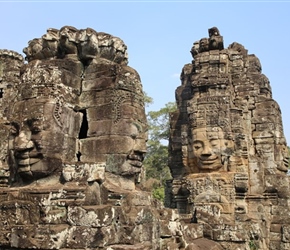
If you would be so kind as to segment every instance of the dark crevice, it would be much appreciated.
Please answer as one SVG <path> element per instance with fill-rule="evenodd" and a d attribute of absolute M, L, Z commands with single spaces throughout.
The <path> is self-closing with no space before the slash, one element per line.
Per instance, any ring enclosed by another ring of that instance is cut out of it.
<path fill-rule="evenodd" d="M 3 92 L 4 94 L 3 89 L 3 88 L 0 88 L 0 98 L 3 98 Z"/>
<path fill-rule="evenodd" d="M 80 162 L 81 160 L 81 155 L 82 155 L 80 151 L 78 151 L 76 155 L 78 161 Z"/>
<path fill-rule="evenodd" d="M 79 139 L 83 139 L 87 138 L 88 126 L 87 114 L 86 110 L 79 110 L 79 113 L 80 111 L 83 115 L 83 117 L 81 126 L 79 134 Z"/>
<path fill-rule="evenodd" d="M 195 208 L 193 216 L 191 220 L 191 223 L 197 223 L 197 213 Z"/>
<path fill-rule="evenodd" d="M 83 139 L 87 138 L 88 128 L 88 126 L 87 113 L 85 109 L 81 110 L 78 111 L 83 114 L 82 118 L 82 121 L 78 137 L 79 139 Z M 80 151 L 78 151 L 76 155 L 78 161 L 81 161 L 81 155 L 82 155 Z"/>
<path fill-rule="evenodd" d="M 207 86 L 200 86 L 199 89 L 200 92 L 207 92 L 208 88 Z"/>

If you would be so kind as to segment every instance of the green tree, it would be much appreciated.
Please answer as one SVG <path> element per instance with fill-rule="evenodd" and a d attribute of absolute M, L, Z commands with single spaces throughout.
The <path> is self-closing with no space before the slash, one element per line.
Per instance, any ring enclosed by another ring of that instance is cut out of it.
<path fill-rule="evenodd" d="M 168 102 L 164 107 L 157 111 L 152 111 L 148 112 L 147 117 L 148 122 L 149 126 L 149 137 L 147 149 L 147 156 L 145 162 L 147 179 L 150 178 L 158 179 L 163 183 L 168 176 L 168 151 L 169 129 L 169 114 L 175 110 L 176 110 L 176 104 L 172 102 Z"/>
<path fill-rule="evenodd" d="M 150 111 L 147 113 L 147 117 L 149 128 L 149 136 L 147 144 L 147 153 L 143 164 L 145 168 L 146 174 L 146 180 L 147 180 L 144 184 L 145 188 L 150 189 L 152 192 L 154 197 L 160 200 L 164 200 L 164 189 L 165 181 L 171 178 L 170 171 L 168 167 L 168 151 L 169 129 L 169 120 L 170 112 L 176 111 L 176 104 L 173 102 L 168 102 L 164 107 L 157 111 Z"/>
<path fill-rule="evenodd" d="M 151 104 L 153 103 L 153 98 L 149 96 L 148 95 L 145 91 L 144 93 L 144 102 L 146 107 L 147 107 Z"/>

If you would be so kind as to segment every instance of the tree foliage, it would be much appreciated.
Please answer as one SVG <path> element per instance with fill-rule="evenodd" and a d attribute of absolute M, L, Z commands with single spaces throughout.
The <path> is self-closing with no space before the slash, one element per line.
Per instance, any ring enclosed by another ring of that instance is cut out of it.
<path fill-rule="evenodd" d="M 157 111 L 149 111 L 147 117 L 150 131 L 149 135 L 151 140 L 158 141 L 166 140 L 167 142 L 169 139 L 169 117 L 170 113 L 176 110 L 176 103 L 174 102 L 170 102 L 164 105 L 166 106 Z"/>
<path fill-rule="evenodd" d="M 152 178 L 157 179 L 164 183 L 165 178 L 169 177 L 168 160 L 168 151 L 169 129 L 169 116 L 170 112 L 176 110 L 176 103 L 168 102 L 164 107 L 157 111 L 152 111 L 148 112 L 147 117 L 148 122 L 149 126 L 149 139 L 147 145 L 147 156 L 145 160 L 146 172 L 147 179 Z"/>
<path fill-rule="evenodd" d="M 144 102 L 146 107 L 147 107 L 151 104 L 153 103 L 153 98 L 149 96 L 148 95 L 145 91 L 144 93 Z"/>
<path fill-rule="evenodd" d="M 168 102 L 164 107 L 157 111 L 151 111 L 147 113 L 147 119 L 149 127 L 149 136 L 147 144 L 147 153 L 145 159 L 143 163 L 145 168 L 146 174 L 146 180 L 150 182 L 151 190 L 155 198 L 162 200 L 164 199 L 164 189 L 165 181 L 171 178 L 170 172 L 168 166 L 168 151 L 169 129 L 169 120 L 170 112 L 176 111 L 176 104 L 172 102 Z M 157 181 L 152 186 L 152 179 Z"/>

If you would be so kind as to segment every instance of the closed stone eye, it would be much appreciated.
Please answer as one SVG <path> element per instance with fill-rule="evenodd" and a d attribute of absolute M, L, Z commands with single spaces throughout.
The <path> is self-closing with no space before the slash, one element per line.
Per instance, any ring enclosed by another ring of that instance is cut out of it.
<path fill-rule="evenodd" d="M 203 146 L 201 145 L 197 144 L 193 146 L 195 150 L 197 150 L 201 148 Z"/>

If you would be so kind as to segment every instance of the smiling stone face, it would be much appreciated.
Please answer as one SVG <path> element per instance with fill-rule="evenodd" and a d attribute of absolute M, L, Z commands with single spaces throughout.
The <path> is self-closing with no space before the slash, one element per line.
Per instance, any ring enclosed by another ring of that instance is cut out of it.
<path fill-rule="evenodd" d="M 229 154 L 232 150 L 233 146 L 231 141 L 225 139 L 223 131 L 217 127 L 207 127 L 203 128 L 197 128 L 192 130 L 192 137 L 189 141 L 188 158 L 188 162 L 190 169 L 194 169 L 198 172 L 207 172 L 223 170 L 227 170 L 227 160 L 230 156 Z"/>
<path fill-rule="evenodd" d="M 54 173 L 61 171 L 62 162 L 70 161 L 75 161 L 76 153 L 76 144 L 80 123 L 80 115 L 69 108 L 64 106 L 60 106 L 55 100 L 49 99 L 43 100 L 42 102 L 33 99 L 22 101 L 15 103 L 13 112 L 16 114 L 11 122 L 11 127 L 9 145 L 11 159 L 15 164 L 16 171 L 24 181 L 30 181 L 44 177 Z M 61 108 L 61 112 L 57 111 Z"/>
<path fill-rule="evenodd" d="M 65 26 L 60 29 L 48 29 L 46 34 L 39 38 L 32 40 L 24 51 L 27 56 L 28 64 L 23 67 L 20 79 L 19 95 L 9 119 L 11 126 L 9 145 L 11 160 L 10 164 L 16 179 L 20 176 L 19 181 L 30 182 L 57 173 L 61 176 L 64 165 L 91 164 L 100 163 L 106 165 L 105 171 L 110 175 L 121 176 L 133 183 L 138 179 L 142 169 L 142 162 L 146 151 L 147 125 L 144 103 L 144 96 L 139 74 L 127 64 L 126 46 L 121 39 L 102 32 L 97 32 L 91 29 L 78 30 L 70 26 Z"/>
<path fill-rule="evenodd" d="M 110 63 L 106 60 L 93 60 L 86 70 L 86 77 L 83 83 L 83 91 L 80 97 L 80 105 L 85 112 L 87 117 L 88 129 L 86 135 L 79 140 L 80 147 L 80 161 L 89 162 L 106 162 L 106 171 L 113 174 L 125 176 L 137 177 L 141 171 L 142 163 L 146 151 L 147 131 L 147 123 L 144 108 L 142 87 L 138 73 L 128 66 L 118 66 L 114 63 Z"/>

